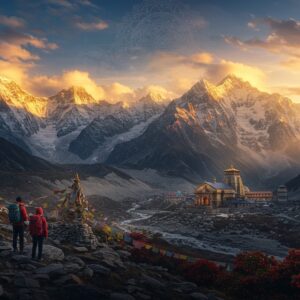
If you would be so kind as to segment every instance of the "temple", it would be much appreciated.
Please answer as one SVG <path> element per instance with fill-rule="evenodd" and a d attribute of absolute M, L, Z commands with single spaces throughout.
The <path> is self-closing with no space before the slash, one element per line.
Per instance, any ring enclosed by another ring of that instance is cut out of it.
<path fill-rule="evenodd" d="M 215 178 L 212 182 L 206 181 L 197 186 L 195 193 L 195 205 L 200 206 L 219 207 L 224 205 L 227 201 L 232 200 L 243 200 L 247 199 L 256 200 L 272 200 L 272 192 L 267 191 L 263 192 L 254 192 L 250 191 L 248 187 L 244 185 L 239 170 L 232 166 L 224 171 L 224 178 L 223 182 L 217 182 Z"/>

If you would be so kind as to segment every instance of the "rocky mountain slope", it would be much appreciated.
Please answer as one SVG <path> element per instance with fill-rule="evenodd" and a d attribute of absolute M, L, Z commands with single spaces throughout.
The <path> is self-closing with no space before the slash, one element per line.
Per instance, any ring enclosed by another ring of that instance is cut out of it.
<path fill-rule="evenodd" d="M 272 187 L 286 178 L 295 176 L 300 163 L 298 156 L 300 129 L 300 110 L 299 105 L 280 95 L 261 92 L 247 83 L 233 76 L 228 76 L 216 86 L 205 80 L 200 81 L 181 97 L 170 103 L 166 108 L 157 94 L 150 94 L 137 101 L 131 102 L 129 107 L 123 102 L 113 104 L 95 99 L 81 87 L 73 87 L 61 91 L 54 96 L 47 99 L 33 96 L 25 92 L 12 81 L 4 77 L 0 77 L 0 136 L 20 146 L 28 152 L 55 163 L 92 163 L 105 162 L 121 167 L 143 170 L 154 169 L 165 175 L 183 177 L 193 182 L 217 176 L 222 177 L 224 168 L 233 163 L 240 169 L 250 185 L 266 182 Z"/>
<path fill-rule="evenodd" d="M 41 117 L 45 115 L 46 109 L 46 99 L 32 96 L 24 91 L 13 81 L 5 77 L 1 76 L 0 79 L 0 137 L 4 137 L 12 142 L 20 145 L 29 151 L 29 147 L 25 144 L 24 138 L 36 133 L 43 124 Z"/>
<path fill-rule="evenodd" d="M 56 163 L 63 162 L 81 162 L 82 159 L 87 160 L 95 150 L 105 142 L 107 155 L 119 141 L 131 139 L 141 133 L 142 129 L 148 126 L 151 120 L 163 111 L 164 106 L 159 95 L 150 94 L 138 101 L 132 101 L 129 108 L 124 102 L 112 104 L 102 100 L 95 99 L 82 87 L 75 86 L 61 91 L 55 95 L 48 98 L 34 97 L 23 90 L 13 81 L 5 77 L 0 77 L 0 136 L 20 146 L 28 152 Z M 100 154 L 102 149 L 97 152 L 88 162 L 98 162 L 104 159 Z M 138 129 L 134 128 L 129 132 L 135 125 L 140 125 Z M 127 133 L 126 138 L 119 136 Z M 85 143 L 89 146 L 89 150 L 85 148 Z M 107 139 L 118 136 L 111 140 Z"/>
<path fill-rule="evenodd" d="M 55 170 L 54 166 L 42 159 L 33 156 L 29 154 L 21 148 L 13 144 L 2 138 L 0 138 L 0 171 L 11 172 L 9 171 L 15 172 L 23 172 L 21 171 L 28 172 L 36 171 L 40 172 L 45 171 Z"/>
<path fill-rule="evenodd" d="M 288 99 L 277 94 L 269 94 L 261 92 L 249 84 L 233 76 L 228 76 L 216 86 L 205 80 L 199 82 L 180 98 L 173 101 L 159 118 L 152 123 L 142 135 L 128 142 L 117 145 L 108 158 L 107 163 L 138 169 L 151 168 L 167 173 L 192 178 L 209 178 L 215 176 L 222 177 L 224 168 L 232 163 L 239 167 L 250 182 L 256 183 L 269 176 L 276 176 L 281 172 L 294 172 L 299 166 L 300 160 L 296 153 L 300 146 L 300 114 L 299 106 Z"/>
<path fill-rule="evenodd" d="M 106 114 L 106 116 L 97 116 L 88 126 L 83 129 L 76 139 L 71 142 L 69 148 L 70 152 L 77 154 L 80 158 L 85 159 L 91 155 L 95 149 L 104 144 L 108 139 L 129 131 L 135 126 L 140 124 L 142 128 L 147 126 L 147 121 L 159 115 L 162 111 L 164 107 L 162 104 L 158 104 L 149 94 L 138 101 L 129 109 L 122 106 L 121 102 L 118 107 L 114 107 L 114 111 Z"/>
<path fill-rule="evenodd" d="M 26 198 L 45 197 L 53 200 L 53 191 L 59 189 L 64 189 L 71 184 L 75 173 L 79 173 L 82 179 L 82 184 L 87 190 L 89 196 L 96 196 L 104 197 L 118 201 L 127 197 L 136 198 L 141 194 L 146 195 L 154 190 L 149 185 L 115 168 L 101 164 L 95 164 L 89 165 L 79 164 L 59 165 L 50 163 L 40 158 L 31 155 L 18 146 L 0 138 L 0 198 L 5 197 L 14 198 L 21 194 Z"/>

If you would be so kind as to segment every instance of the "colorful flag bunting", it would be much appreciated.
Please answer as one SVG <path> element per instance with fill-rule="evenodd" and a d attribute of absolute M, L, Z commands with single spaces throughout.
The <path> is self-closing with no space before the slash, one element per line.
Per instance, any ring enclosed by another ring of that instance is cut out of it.
<path fill-rule="evenodd" d="M 165 255 L 166 254 L 166 250 L 162 249 L 160 249 L 160 253 L 161 255 Z"/>
<path fill-rule="evenodd" d="M 125 234 L 124 237 L 124 241 L 128 243 L 131 243 L 132 241 L 132 239 L 129 235 Z"/>
<path fill-rule="evenodd" d="M 174 255 L 171 251 L 166 251 L 166 256 L 171 257 Z"/>
<path fill-rule="evenodd" d="M 138 249 L 140 249 L 144 247 L 145 243 L 146 242 L 135 240 L 133 240 L 133 246 Z"/>
<path fill-rule="evenodd" d="M 153 246 L 149 244 L 145 244 L 145 248 L 148 250 L 150 250 L 152 247 Z"/>
<path fill-rule="evenodd" d="M 154 247 L 152 247 L 152 252 L 157 253 L 161 252 L 160 251 L 158 248 Z"/>

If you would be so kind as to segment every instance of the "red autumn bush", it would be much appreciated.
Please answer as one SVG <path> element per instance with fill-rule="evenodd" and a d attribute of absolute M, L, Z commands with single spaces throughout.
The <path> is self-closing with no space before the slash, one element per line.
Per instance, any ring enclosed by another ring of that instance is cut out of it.
<path fill-rule="evenodd" d="M 137 263 L 145 263 L 153 265 L 160 266 L 167 268 L 169 271 L 178 273 L 179 272 L 185 267 L 185 263 L 184 262 L 180 262 L 169 257 L 163 256 L 159 254 L 153 252 L 146 249 L 135 249 L 135 248 L 131 250 L 131 260 L 132 260 Z"/>
<path fill-rule="evenodd" d="M 279 300 L 300 299 L 300 250 L 291 250 L 288 255 L 282 262 L 278 261 L 274 258 L 259 252 L 247 252 L 239 254 L 235 259 L 233 271 L 230 272 L 210 261 L 201 259 L 194 263 L 174 259 L 146 249 L 133 249 L 131 257 L 132 260 L 139 263 L 146 263 L 165 267 L 172 273 L 183 276 L 187 280 L 192 281 L 198 285 L 216 289 L 223 292 L 232 299 L 237 299 L 250 300 L 254 299 L 259 300 Z"/>
<path fill-rule="evenodd" d="M 142 233 L 138 232 L 131 232 L 130 235 L 131 238 L 135 240 L 143 241 L 147 241 L 147 237 Z"/>
<path fill-rule="evenodd" d="M 186 267 L 184 271 L 184 275 L 187 279 L 192 281 L 201 286 L 211 286 L 216 282 L 221 271 L 221 269 L 214 263 L 207 260 L 201 259 L 187 266 Z"/>
<path fill-rule="evenodd" d="M 271 257 L 260 252 L 245 252 L 237 255 L 234 261 L 234 264 L 233 271 L 241 274 L 242 275 L 261 275 L 265 273 L 272 267 L 277 265 L 278 264 L 274 257 Z"/>
<path fill-rule="evenodd" d="M 292 279 L 292 283 L 291 281 L 292 286 L 298 289 L 300 289 L 300 273 L 298 274 L 293 276 Z"/>

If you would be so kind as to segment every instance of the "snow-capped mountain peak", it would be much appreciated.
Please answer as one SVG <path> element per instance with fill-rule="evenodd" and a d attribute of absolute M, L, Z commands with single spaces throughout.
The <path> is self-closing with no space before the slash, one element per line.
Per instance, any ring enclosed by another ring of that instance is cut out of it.
<path fill-rule="evenodd" d="M 47 99 L 42 97 L 36 97 L 28 93 L 19 87 L 19 85 L 9 78 L 1 75 L 0 78 L 0 99 L 6 103 L 10 107 L 13 109 L 20 109 L 25 111 L 23 112 L 28 112 L 34 116 L 43 117 L 45 116 L 47 103 Z"/>
<path fill-rule="evenodd" d="M 98 103 L 100 102 L 96 100 L 82 87 L 78 86 L 72 86 L 68 89 L 64 89 L 59 92 L 54 96 L 50 97 L 51 100 L 56 101 L 58 105 L 61 104 L 72 104 L 70 103 L 77 105 L 86 105 Z"/>

